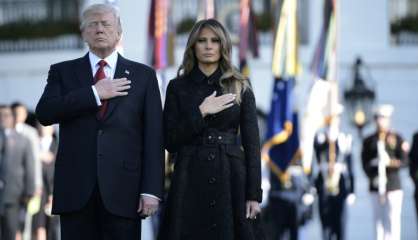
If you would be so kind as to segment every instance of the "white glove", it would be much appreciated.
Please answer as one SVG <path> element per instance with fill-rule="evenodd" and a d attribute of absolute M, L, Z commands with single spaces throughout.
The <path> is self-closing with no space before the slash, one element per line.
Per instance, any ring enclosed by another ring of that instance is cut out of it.
<path fill-rule="evenodd" d="M 309 193 L 305 193 L 302 197 L 302 201 L 305 206 L 309 206 L 309 205 L 313 204 L 313 203 L 315 199 L 313 194 Z"/>
<path fill-rule="evenodd" d="M 348 195 L 346 199 L 347 204 L 350 206 L 354 204 L 356 199 L 356 198 L 355 194 L 352 193 Z"/>

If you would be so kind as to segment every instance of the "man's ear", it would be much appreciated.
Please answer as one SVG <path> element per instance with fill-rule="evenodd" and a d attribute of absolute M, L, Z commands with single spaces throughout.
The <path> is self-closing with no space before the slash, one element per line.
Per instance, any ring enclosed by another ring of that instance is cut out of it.
<path fill-rule="evenodd" d="M 81 30 L 81 36 L 83 41 L 86 42 L 85 37 L 84 31 Z"/>
<path fill-rule="evenodd" d="M 118 29 L 118 33 L 119 41 L 121 39 L 123 31 L 122 30 L 121 25 Z"/>

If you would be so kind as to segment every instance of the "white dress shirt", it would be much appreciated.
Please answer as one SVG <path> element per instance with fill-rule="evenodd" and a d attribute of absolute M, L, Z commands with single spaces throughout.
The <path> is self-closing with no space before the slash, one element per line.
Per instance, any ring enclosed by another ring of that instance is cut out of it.
<path fill-rule="evenodd" d="M 107 78 L 109 78 L 113 79 L 115 74 L 118 55 L 117 51 L 114 51 L 113 53 L 104 59 L 102 60 L 105 60 L 107 64 L 104 68 L 104 71 Z M 96 76 L 95 75 L 99 68 L 99 63 L 102 59 L 93 53 L 89 51 L 89 59 L 93 76 Z M 101 107 L 101 101 L 96 89 L 93 84 L 92 88 L 96 101 L 97 105 Z"/>

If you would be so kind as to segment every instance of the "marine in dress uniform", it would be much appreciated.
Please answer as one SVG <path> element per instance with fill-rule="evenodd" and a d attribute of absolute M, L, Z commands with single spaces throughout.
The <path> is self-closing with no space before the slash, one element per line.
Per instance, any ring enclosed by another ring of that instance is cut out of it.
<path fill-rule="evenodd" d="M 352 158 L 351 151 L 352 139 L 351 135 L 343 133 L 339 130 L 340 116 L 343 109 L 340 104 L 336 115 L 332 117 L 328 127 L 323 129 L 317 133 L 314 143 L 314 148 L 318 169 L 315 179 L 315 186 L 317 190 L 319 211 L 322 229 L 323 239 L 345 239 L 346 229 L 346 203 L 352 204 L 355 198 L 354 191 L 354 176 L 352 166 Z"/>
<path fill-rule="evenodd" d="M 400 135 L 390 129 L 390 120 L 393 110 L 393 106 L 389 105 L 380 105 L 375 112 L 375 119 L 377 126 L 376 132 L 369 136 L 363 141 L 362 156 L 362 160 L 363 168 L 369 180 L 369 189 L 371 193 L 374 215 L 376 240 L 390 239 L 395 240 L 400 240 L 401 214 L 403 195 L 399 173 L 400 168 L 406 164 L 406 153 L 403 146 L 404 142 Z"/>

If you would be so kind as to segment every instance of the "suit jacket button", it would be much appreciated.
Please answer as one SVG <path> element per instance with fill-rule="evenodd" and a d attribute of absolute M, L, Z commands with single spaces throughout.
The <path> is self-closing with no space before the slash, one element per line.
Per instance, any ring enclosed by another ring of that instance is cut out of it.
<path fill-rule="evenodd" d="M 100 129 L 98 132 L 99 135 L 101 135 L 105 132 L 104 131 Z"/>
<path fill-rule="evenodd" d="M 213 207 L 216 205 L 216 200 L 213 200 L 210 202 L 210 206 Z"/>

